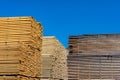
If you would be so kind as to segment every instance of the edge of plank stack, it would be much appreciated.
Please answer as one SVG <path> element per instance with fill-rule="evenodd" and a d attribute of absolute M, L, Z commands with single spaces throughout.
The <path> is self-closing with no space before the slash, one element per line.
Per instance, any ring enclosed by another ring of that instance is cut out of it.
<path fill-rule="evenodd" d="M 41 24 L 35 21 L 32 16 L 28 16 L 26 17 L 6 17 L 0 18 L 0 76 L 1 74 L 0 79 L 2 80 L 2 78 L 6 80 L 27 80 L 29 77 L 29 80 L 37 80 L 39 77 L 41 73 L 39 72 L 41 72 L 40 68 L 41 64 L 41 59 L 40 61 L 41 56 L 42 38 L 42 28 Z M 11 78 L 9 77 L 13 77 L 16 76 L 15 78 Z"/>
<path fill-rule="evenodd" d="M 42 74 L 42 79 L 40 80 L 67 80 L 67 51 L 61 43 L 53 36 L 48 36 L 50 37 L 43 37 L 43 42 L 42 51 L 43 49 L 42 54 L 42 72 L 41 76 Z"/>
<path fill-rule="evenodd" d="M 120 34 L 90 34 L 92 35 L 87 35 L 73 36 L 69 36 L 69 53 L 67 61 L 68 63 L 68 80 L 84 80 L 101 79 L 107 79 L 111 80 L 113 79 L 115 80 L 120 79 L 120 72 L 119 74 L 120 68 L 120 64 L 119 66 L 120 60 Z"/>

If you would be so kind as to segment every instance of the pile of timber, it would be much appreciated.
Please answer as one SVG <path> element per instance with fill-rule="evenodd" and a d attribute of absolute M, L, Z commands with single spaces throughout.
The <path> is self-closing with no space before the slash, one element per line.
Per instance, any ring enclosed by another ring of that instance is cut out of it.
<path fill-rule="evenodd" d="M 70 36 L 69 39 L 69 53 L 67 61 L 68 69 L 68 80 L 79 80 L 90 79 L 88 80 L 95 79 L 113 79 L 115 80 L 120 79 L 120 46 L 120 34 L 100 34 L 96 35 L 92 35 L 74 36 Z"/>
<path fill-rule="evenodd" d="M 42 29 L 41 24 L 37 22 L 31 17 L 8 17 L 4 18 L 0 18 L 0 79 L 3 80 L 28 80 L 29 77 L 29 80 L 39 80 L 40 72 L 41 72 L 40 68 L 41 64 L 40 65 L 41 61 L 40 59 L 41 55 L 42 39 Z"/>
<path fill-rule="evenodd" d="M 41 55 L 42 59 L 42 68 L 41 66 L 42 72 L 41 77 L 42 79 L 40 80 L 67 80 L 67 60 L 66 62 L 67 58 L 67 51 L 62 45 L 56 38 L 51 36 L 52 37 L 43 37 L 42 56 Z"/>

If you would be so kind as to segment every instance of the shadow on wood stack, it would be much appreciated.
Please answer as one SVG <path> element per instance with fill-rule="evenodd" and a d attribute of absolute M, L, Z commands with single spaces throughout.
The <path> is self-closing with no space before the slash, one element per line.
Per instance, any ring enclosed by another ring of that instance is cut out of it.
<path fill-rule="evenodd" d="M 115 80 L 120 79 L 120 46 L 120 34 L 95 34 L 97 35 L 92 35 L 74 36 L 70 36 L 69 39 L 69 48 L 68 63 L 68 80 L 81 80 L 88 79 L 86 80 L 99 79 L 104 79 Z"/>
<path fill-rule="evenodd" d="M 40 80 L 67 80 L 67 60 L 66 62 L 67 56 L 67 51 L 55 37 L 43 37 L 43 44 L 42 48 L 43 46 L 42 50 L 43 48 L 42 55 L 42 79 Z"/>
<path fill-rule="evenodd" d="M 42 37 L 42 29 L 41 24 L 37 22 L 31 17 L 10 17 L 6 18 L 0 18 L 0 80 L 34 80 L 41 80 L 39 79 L 40 73 L 40 59 L 41 55 Z"/>

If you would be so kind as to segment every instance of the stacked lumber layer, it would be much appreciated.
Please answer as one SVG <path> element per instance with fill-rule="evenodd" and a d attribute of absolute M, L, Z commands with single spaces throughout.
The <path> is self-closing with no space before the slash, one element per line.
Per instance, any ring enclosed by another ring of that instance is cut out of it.
<path fill-rule="evenodd" d="M 16 75 L 16 74 L 20 76 L 21 75 L 32 78 L 38 77 L 41 71 L 40 70 L 40 65 L 41 61 L 40 59 L 41 55 L 42 37 L 42 29 L 41 24 L 37 22 L 31 17 L 10 17 L 6 18 L 0 18 L 0 75 Z M 15 79 L 5 79 L 8 80 L 17 80 Z M 19 79 L 22 80 L 27 80 L 25 79 Z M 30 79 L 33 80 L 35 79 Z"/>
<path fill-rule="evenodd" d="M 42 51 L 43 49 L 42 54 L 42 75 L 41 73 L 42 80 L 47 80 L 45 79 L 50 80 L 67 80 L 67 60 L 66 62 L 67 58 L 67 51 L 55 37 L 43 37 L 43 42 Z"/>
<path fill-rule="evenodd" d="M 24 76 L 20 75 L 22 76 L 18 75 L 10 75 L 2 76 L 1 74 L 0 79 L 1 80 L 41 80 L 38 78 L 33 78 Z"/>
<path fill-rule="evenodd" d="M 95 79 L 116 79 L 114 80 L 120 79 L 120 64 L 119 66 L 120 60 L 120 34 L 101 34 L 97 35 L 92 35 L 74 36 L 70 36 L 69 39 L 69 53 L 67 63 L 68 61 L 68 80 L 77 80 L 90 79 L 88 80 Z"/>
<path fill-rule="evenodd" d="M 120 79 L 120 54 L 104 55 L 90 55 L 86 53 L 87 54 L 74 53 L 70 53 L 68 57 L 68 80 L 77 80 L 90 79 L 88 80 L 95 79 L 113 79 L 115 80 Z"/>
<path fill-rule="evenodd" d="M 69 39 L 69 49 L 70 53 L 115 53 L 113 52 L 118 53 L 120 52 L 120 34 L 99 34 L 101 35 L 97 34 L 99 35 L 95 34 L 97 35 L 90 35 L 76 36 L 70 36 Z"/>

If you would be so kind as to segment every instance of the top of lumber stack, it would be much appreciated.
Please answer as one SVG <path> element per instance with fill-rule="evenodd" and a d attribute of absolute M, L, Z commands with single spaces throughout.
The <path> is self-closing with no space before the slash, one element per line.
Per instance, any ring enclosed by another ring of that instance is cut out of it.
<path fill-rule="evenodd" d="M 34 34 L 34 32 L 37 36 L 38 33 L 38 35 L 40 34 L 39 31 L 37 31 L 37 34 L 36 33 L 35 29 L 36 30 L 42 30 L 41 24 L 35 21 L 36 20 L 32 18 L 34 17 L 28 16 L 26 17 L 6 17 L 0 18 L 0 42 L 4 42 L 19 41 L 29 41 Z"/>
<path fill-rule="evenodd" d="M 70 53 L 119 53 L 120 51 L 120 34 L 88 34 L 84 35 L 74 36 L 69 36 L 69 49 Z"/>

